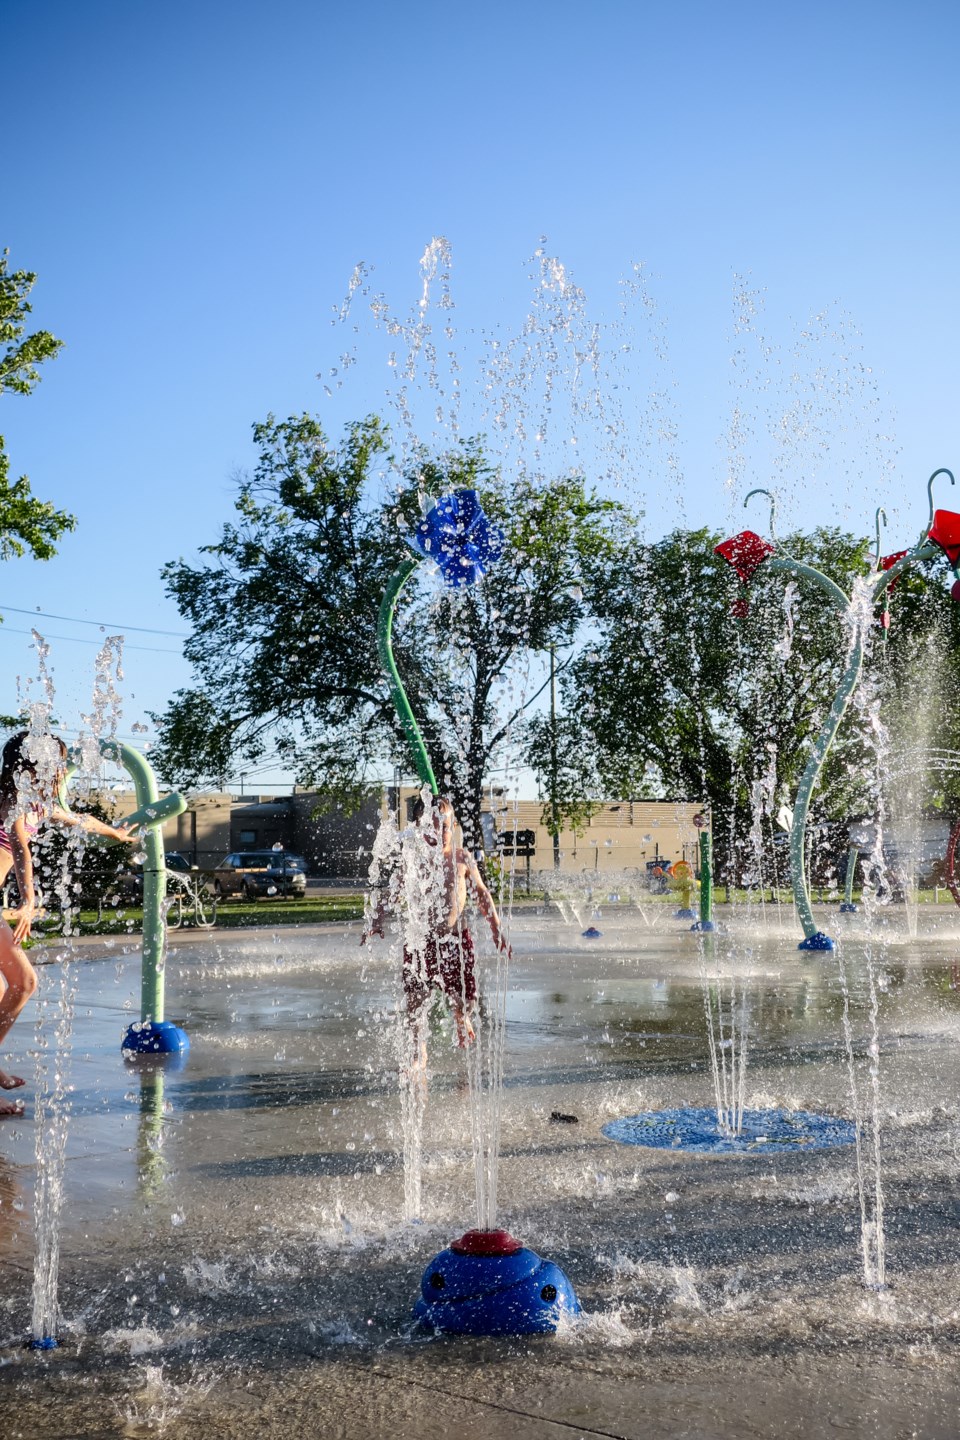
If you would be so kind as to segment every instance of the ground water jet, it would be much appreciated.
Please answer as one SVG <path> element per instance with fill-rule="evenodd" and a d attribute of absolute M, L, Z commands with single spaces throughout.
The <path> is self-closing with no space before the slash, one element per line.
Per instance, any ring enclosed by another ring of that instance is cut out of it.
<path fill-rule="evenodd" d="M 58 982 L 56 998 L 48 994 L 46 984 L 39 998 L 36 1028 L 36 1090 L 35 1094 L 36 1170 L 34 1202 L 35 1251 L 31 1325 L 31 1348 L 41 1350 L 57 1348 L 59 1324 L 58 1285 L 60 1254 L 60 1217 L 64 1195 L 64 1175 L 70 1112 L 67 1073 L 71 1053 L 76 989 L 75 973 L 67 953 L 58 957 Z M 49 1021 L 48 1010 L 55 1012 L 52 1026 Z"/>
<path fill-rule="evenodd" d="M 424 1273 L 415 1315 L 424 1328 L 450 1333 L 479 1334 L 519 1334 L 555 1331 L 563 1319 L 580 1312 L 576 1296 L 564 1273 L 503 1231 L 495 1229 L 509 947 L 498 946 L 494 995 L 489 997 L 492 1022 L 489 1044 L 482 1033 L 460 1038 L 467 1043 L 478 1224 L 431 1261 Z M 427 796 L 437 797 L 438 788 L 419 725 L 408 701 L 392 652 L 391 633 L 397 599 L 404 584 L 424 556 L 436 562 L 445 584 L 455 587 L 476 583 L 503 551 L 503 536 L 487 522 L 475 491 L 462 488 L 435 501 L 410 541 L 418 555 L 401 566 L 390 581 L 381 604 L 377 634 L 381 662 L 390 680 L 391 694 Z M 427 960 L 426 936 L 405 934 L 405 966 L 408 953 L 415 964 Z M 421 1122 L 425 1094 L 408 1106 L 413 1120 Z M 425 1065 L 421 1064 L 420 1088 L 425 1087 Z M 414 1033 L 414 1044 L 419 1046 L 423 1038 Z"/>
<path fill-rule="evenodd" d="M 31 1342 L 36 1349 L 51 1349 L 57 1346 L 60 1215 L 64 1194 L 64 1170 L 70 1111 L 66 1073 L 71 1052 L 74 1009 L 77 981 L 69 950 L 58 956 L 59 996 L 56 1022 L 52 1030 L 47 1022 L 48 997 L 43 993 L 38 1004 L 36 1117 L 37 1161 L 35 1196 L 36 1247 Z M 115 740 L 92 737 L 98 758 L 120 761 L 137 782 L 138 809 L 123 823 L 145 830 L 148 849 L 144 889 L 143 995 L 145 1007 L 140 1025 L 131 1026 L 123 1040 L 124 1055 L 132 1054 L 143 1035 L 142 1049 L 182 1053 L 189 1045 L 185 1032 L 163 1020 L 163 972 L 164 936 L 161 903 L 164 869 L 163 847 L 159 827 L 168 816 L 183 812 L 185 801 L 177 794 L 160 802 L 150 768 L 139 753 Z M 63 855 L 61 882 L 57 885 L 67 938 L 72 933 L 71 918 L 74 902 L 70 879 L 79 852 L 90 837 L 77 826 Z M 58 804 L 70 815 L 65 791 L 72 775 L 88 758 L 88 747 L 82 744 L 68 751 L 68 766 L 58 787 Z M 159 1090 L 153 1093 L 162 1110 L 162 1077 Z"/>

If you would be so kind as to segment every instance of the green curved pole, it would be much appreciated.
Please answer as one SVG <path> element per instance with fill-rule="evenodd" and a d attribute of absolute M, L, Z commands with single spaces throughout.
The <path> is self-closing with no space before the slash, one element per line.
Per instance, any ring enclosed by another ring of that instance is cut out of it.
<path fill-rule="evenodd" d="M 703 829 L 699 835 L 700 858 L 700 895 L 699 899 L 700 927 L 704 930 L 714 929 L 713 912 L 712 847 L 712 837 L 709 829 Z"/>
<path fill-rule="evenodd" d="M 806 942 L 820 936 L 813 914 L 805 864 L 805 833 L 810 800 L 827 753 L 838 729 L 860 675 L 863 661 L 863 635 L 858 634 L 847 666 L 830 709 L 812 750 L 801 778 L 794 807 L 790 838 L 791 877 L 796 907 Z M 771 557 L 765 564 L 772 570 L 805 578 L 818 585 L 841 611 L 848 613 L 852 602 L 842 589 L 821 572 L 800 562 L 784 557 Z M 937 553 L 937 547 L 931 544 L 921 544 L 878 578 L 872 594 L 873 605 L 910 564 L 930 558 Z"/>
<path fill-rule="evenodd" d="M 163 906 L 166 890 L 165 854 L 160 826 L 165 819 L 181 813 L 187 808 L 183 797 L 175 793 L 161 800 L 154 772 L 144 756 L 131 747 L 117 740 L 100 740 L 99 745 L 101 757 L 122 765 L 133 781 L 138 808 L 120 823 L 144 828 L 145 859 L 143 869 L 144 880 L 141 982 L 141 1022 L 146 1023 L 164 1021 L 164 981 L 165 929 Z M 78 747 L 73 747 L 67 756 L 74 770 L 82 757 Z"/>
<path fill-rule="evenodd" d="M 419 563 L 419 558 L 410 557 L 392 576 L 380 606 L 377 629 L 377 642 L 380 661 L 389 678 L 391 695 L 413 755 L 416 770 L 421 782 L 428 787 L 433 795 L 438 795 L 438 787 L 419 725 L 414 715 L 398 672 L 392 649 L 392 627 L 396 606 L 401 590 Z"/>

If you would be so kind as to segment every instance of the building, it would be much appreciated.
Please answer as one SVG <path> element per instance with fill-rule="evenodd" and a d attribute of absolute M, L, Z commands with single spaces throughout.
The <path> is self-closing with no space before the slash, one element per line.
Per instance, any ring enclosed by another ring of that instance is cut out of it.
<path fill-rule="evenodd" d="M 397 792 L 385 790 L 371 797 L 355 814 L 345 815 L 339 808 L 314 816 L 320 797 L 313 792 L 235 798 L 224 791 L 194 796 L 186 812 L 163 825 L 164 848 L 178 852 L 203 871 L 214 868 L 229 852 L 280 847 L 305 856 L 311 877 L 364 881 L 368 871 L 373 840 Z M 691 820 L 699 808 L 694 802 L 646 801 L 603 802 L 579 834 L 564 830 L 559 839 L 559 867 L 562 872 L 645 870 L 649 864 L 684 859 L 696 863 L 698 834 Z M 554 841 L 542 823 L 542 805 L 536 801 L 514 801 L 495 796 L 485 830 L 521 853 L 520 863 L 534 871 L 554 869 Z M 132 792 L 111 792 L 104 800 L 118 818 L 136 808 Z M 404 815 L 418 790 L 404 786 L 399 794 Z"/>
<path fill-rule="evenodd" d="M 687 801 L 634 800 L 601 802 L 580 833 L 565 829 L 559 837 L 559 871 L 568 874 L 595 871 L 645 870 L 649 864 L 685 859 L 696 868 L 698 861 L 698 832 L 692 818 L 703 806 Z M 492 830 L 502 840 L 525 835 L 532 838 L 530 844 L 511 848 L 531 849 L 530 862 L 533 872 L 555 869 L 554 839 L 542 821 L 544 807 L 540 801 L 515 801 L 495 794 L 488 812 L 492 822 L 487 828 L 486 840 Z M 403 811 L 420 791 L 405 786 L 401 792 Z M 384 816 L 388 802 L 385 794 L 382 806 Z"/>

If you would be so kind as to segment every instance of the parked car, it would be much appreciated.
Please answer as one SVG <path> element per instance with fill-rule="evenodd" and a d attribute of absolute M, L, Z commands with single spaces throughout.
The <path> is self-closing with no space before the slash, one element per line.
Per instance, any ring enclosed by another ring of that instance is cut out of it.
<path fill-rule="evenodd" d="M 282 850 L 232 852 L 214 870 L 212 876 L 215 895 L 219 898 L 238 895 L 249 900 L 255 900 L 263 896 L 284 896 L 301 899 L 306 893 L 306 863 L 302 857 Z"/>
<path fill-rule="evenodd" d="M 143 876 L 142 863 L 137 863 L 117 878 L 117 891 L 124 899 L 139 902 L 143 895 Z M 179 852 L 165 852 L 165 864 L 168 874 L 188 876 L 199 873 L 197 867 L 191 865 L 188 859 Z"/>

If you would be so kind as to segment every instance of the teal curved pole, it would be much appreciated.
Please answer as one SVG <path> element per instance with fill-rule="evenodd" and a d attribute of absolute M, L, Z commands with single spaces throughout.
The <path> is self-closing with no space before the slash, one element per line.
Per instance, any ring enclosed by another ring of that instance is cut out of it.
<path fill-rule="evenodd" d="M 875 539 L 876 543 L 875 564 L 875 568 L 879 570 L 882 558 L 881 533 L 881 516 L 883 524 L 886 528 L 887 520 L 886 510 L 880 505 L 876 510 L 875 515 Z"/>
<path fill-rule="evenodd" d="M 818 929 L 814 919 L 806 871 L 805 836 L 810 801 L 824 762 L 860 676 L 864 651 L 862 631 L 858 630 L 848 663 L 828 714 L 813 746 L 798 787 L 790 834 L 791 878 L 797 912 L 805 937 L 800 948 L 815 950 L 832 950 L 834 942 Z M 836 583 L 814 568 L 785 557 L 773 557 L 765 562 L 771 570 L 798 576 L 818 585 L 842 613 L 849 613 L 853 602 Z M 929 544 L 919 546 L 876 579 L 871 598 L 873 606 L 893 582 L 913 563 L 934 557 L 938 547 Z"/>
<path fill-rule="evenodd" d="M 771 540 L 775 540 L 776 498 L 775 494 L 766 488 L 758 487 L 748 492 L 744 499 L 743 505 L 745 509 L 752 497 L 756 495 L 762 495 L 767 497 L 770 503 L 769 528 Z"/>
<path fill-rule="evenodd" d="M 858 632 L 849 661 L 827 716 L 814 744 L 800 780 L 794 805 L 790 837 L 791 878 L 797 912 L 805 937 L 800 948 L 813 949 L 833 949 L 833 941 L 819 931 L 813 916 L 811 899 L 806 872 L 805 837 L 810 800 L 826 756 L 836 734 L 862 669 L 863 653 L 863 637 Z M 773 558 L 767 562 L 770 568 L 788 574 L 801 576 L 817 584 L 843 613 L 848 611 L 850 603 L 842 589 L 826 576 L 813 568 L 788 559 Z"/>
<path fill-rule="evenodd" d="M 951 470 L 945 467 L 941 467 L 932 473 L 929 478 L 927 487 L 929 504 L 929 515 L 927 528 L 921 541 L 925 540 L 926 536 L 933 527 L 935 514 L 935 506 L 933 496 L 933 482 L 941 475 L 946 475 L 949 479 L 952 486 L 956 484 L 955 478 Z"/>
<path fill-rule="evenodd" d="M 412 557 L 403 563 L 393 575 L 384 594 L 379 611 L 377 630 L 377 644 L 380 661 L 388 677 L 392 699 L 399 716 L 405 736 L 412 752 L 417 773 L 422 784 L 428 787 L 433 795 L 438 795 L 438 787 L 419 724 L 414 715 L 397 668 L 392 647 L 392 627 L 397 603 L 402 589 L 420 562 L 418 557 Z"/>
<path fill-rule="evenodd" d="M 184 1031 L 165 1020 L 165 953 L 166 931 L 163 908 L 166 891 L 165 855 L 161 831 L 162 822 L 186 810 L 186 800 L 176 792 L 161 799 L 153 770 L 144 756 L 123 742 L 111 739 L 99 741 L 100 756 L 123 767 L 134 782 L 137 809 L 120 823 L 144 829 L 143 914 L 141 970 L 141 1016 L 139 1024 L 130 1027 L 123 1038 L 123 1053 L 176 1053 L 185 1051 L 190 1044 Z M 73 747 L 67 756 L 74 771 L 83 757 L 78 747 Z"/>

